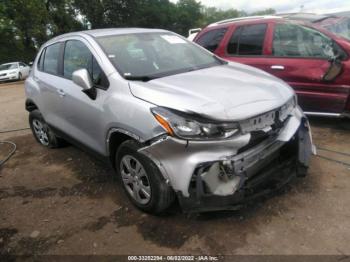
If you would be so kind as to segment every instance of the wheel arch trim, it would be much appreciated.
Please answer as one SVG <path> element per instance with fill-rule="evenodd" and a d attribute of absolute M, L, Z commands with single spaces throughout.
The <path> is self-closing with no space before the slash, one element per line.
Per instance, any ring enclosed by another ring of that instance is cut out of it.
<path fill-rule="evenodd" d="M 107 134 L 106 143 L 106 150 L 109 156 L 110 154 L 110 141 L 113 134 L 117 133 L 129 136 L 131 138 L 132 138 L 141 143 L 143 143 L 145 142 L 142 138 L 135 134 L 134 133 L 122 128 L 118 128 L 115 127 L 111 128 L 110 128 Z"/>
<path fill-rule="evenodd" d="M 107 150 L 108 155 L 111 157 L 110 147 L 110 143 L 112 135 L 116 133 L 126 135 L 135 140 L 143 144 L 148 141 L 143 139 L 139 136 L 135 134 L 134 133 L 122 128 L 117 128 L 116 127 L 109 129 L 109 130 L 107 134 L 106 144 Z M 166 183 L 170 185 L 169 174 L 168 176 L 167 172 L 161 162 L 155 158 L 152 154 L 151 154 L 142 150 L 146 147 L 142 147 L 138 152 L 146 156 L 151 159 L 158 168 L 159 168 L 160 172 L 165 180 Z"/>
<path fill-rule="evenodd" d="M 31 99 L 27 98 L 25 102 L 25 109 L 29 112 L 34 111 L 32 110 L 38 109 L 40 112 L 39 108 L 35 102 Z"/>

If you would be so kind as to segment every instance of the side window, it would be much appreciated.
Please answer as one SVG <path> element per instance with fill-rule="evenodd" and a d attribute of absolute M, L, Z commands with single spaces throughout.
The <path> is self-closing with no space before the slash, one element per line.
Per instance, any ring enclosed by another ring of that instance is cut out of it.
<path fill-rule="evenodd" d="M 20 67 L 26 67 L 27 65 L 21 62 L 19 63 Z"/>
<path fill-rule="evenodd" d="M 44 58 L 46 49 L 43 49 L 43 50 L 40 55 L 40 57 L 38 61 L 37 66 L 40 71 L 43 71 Z"/>
<path fill-rule="evenodd" d="M 109 84 L 108 80 L 106 76 L 99 65 L 94 57 L 93 56 L 92 63 L 92 73 L 91 77 L 94 84 L 95 85 L 104 89 L 108 88 Z"/>
<path fill-rule="evenodd" d="M 227 48 L 227 52 L 232 55 L 263 55 L 263 50 L 264 42 L 267 26 L 267 24 L 258 24 L 256 25 L 252 25 L 242 26 L 236 29 L 230 40 Z"/>
<path fill-rule="evenodd" d="M 76 40 L 71 40 L 66 42 L 63 65 L 63 76 L 69 79 L 72 79 L 72 75 L 74 71 L 84 68 L 87 69 L 94 84 L 98 86 L 104 87 L 108 87 L 107 79 L 102 70 L 90 51 L 85 44 L 80 41 Z"/>
<path fill-rule="evenodd" d="M 63 61 L 64 66 L 63 75 L 67 78 L 72 79 L 72 75 L 74 71 L 84 68 L 88 70 L 91 75 L 92 71 L 92 55 L 90 51 L 82 42 L 74 40 L 71 40 L 66 42 L 64 55 L 64 63 Z"/>
<path fill-rule="evenodd" d="M 45 57 L 43 65 L 43 71 L 48 73 L 57 75 L 58 73 L 58 63 L 60 48 L 60 43 L 56 43 L 47 47 L 45 53 Z"/>
<path fill-rule="evenodd" d="M 203 47 L 212 52 L 214 52 L 217 48 L 224 36 L 227 31 L 227 28 L 222 28 L 218 29 L 215 29 L 207 32 L 202 35 L 196 42 Z"/>
<path fill-rule="evenodd" d="M 238 55 L 239 40 L 241 32 L 243 27 L 242 26 L 237 28 L 236 29 L 233 34 L 228 44 L 227 51 L 229 54 L 234 55 Z"/>
<path fill-rule="evenodd" d="M 292 24 L 277 24 L 275 27 L 273 42 L 273 55 L 281 57 L 308 57 L 327 58 L 334 57 L 339 50 L 337 51 L 336 47 L 331 39 L 321 33 L 320 32 L 310 28 Z"/>

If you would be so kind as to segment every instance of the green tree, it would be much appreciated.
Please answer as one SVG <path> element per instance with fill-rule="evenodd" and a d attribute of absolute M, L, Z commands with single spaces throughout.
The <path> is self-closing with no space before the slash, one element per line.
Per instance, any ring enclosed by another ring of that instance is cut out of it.
<path fill-rule="evenodd" d="M 226 19 L 244 16 L 248 15 L 246 12 L 234 9 L 222 10 L 211 7 L 205 7 L 197 0 L 178 0 L 175 4 L 169 0 L 0 0 L 0 63 L 17 60 L 32 61 L 39 47 L 46 41 L 56 35 L 86 29 L 88 24 L 93 28 L 120 27 L 136 27 L 159 28 L 171 30 L 186 36 L 190 28 L 203 27 L 211 23 Z M 275 14 L 275 9 L 267 9 L 249 14 L 256 15 Z"/>
<path fill-rule="evenodd" d="M 5 37 L 6 40 L 15 44 L 11 47 L 7 48 L 7 52 L 1 52 L 1 58 L 11 55 L 12 60 L 22 59 L 28 61 L 33 59 L 37 45 L 41 44 L 46 37 L 46 20 L 49 18 L 45 8 L 44 2 L 40 0 L 25 1 L 23 0 L 3 0 L 1 5 L 2 13 L 2 19 L 5 21 L 1 33 L 1 38 Z"/>
<path fill-rule="evenodd" d="M 203 17 L 201 21 L 201 26 L 205 26 L 205 25 L 213 23 L 219 21 L 227 19 L 234 18 L 242 16 L 242 12 L 239 11 L 235 9 L 221 10 L 214 7 L 205 7 L 202 9 Z"/>
<path fill-rule="evenodd" d="M 106 17 L 107 13 L 107 5 L 104 3 L 107 1 L 99 0 L 74 0 L 73 5 L 85 19 L 85 25 L 88 21 L 90 23 L 92 28 L 94 29 L 99 28 L 103 28 L 108 26 Z"/>
<path fill-rule="evenodd" d="M 74 0 L 73 4 L 79 11 L 84 18 L 91 23 L 91 28 L 116 27 L 138 27 L 161 28 L 167 29 L 186 35 L 189 28 L 199 25 L 200 18 L 202 17 L 201 8 L 201 4 L 195 0 L 180 0 L 175 4 L 167 0 Z"/>
<path fill-rule="evenodd" d="M 83 28 L 82 23 L 76 19 L 77 15 L 77 11 L 73 6 L 71 0 L 3 0 L 0 3 L 0 61 L 1 63 L 9 61 L 20 60 L 28 62 L 33 60 L 38 48 L 46 41 L 53 36 L 67 32 L 79 30 Z"/>
<path fill-rule="evenodd" d="M 251 13 L 250 15 L 255 16 L 270 15 L 272 15 L 276 13 L 276 11 L 274 9 L 270 8 L 267 9 Z"/>
<path fill-rule="evenodd" d="M 200 26 L 200 22 L 203 14 L 201 12 L 202 5 L 198 2 L 195 0 L 179 0 L 176 4 L 176 10 L 175 17 L 176 21 L 174 26 L 174 30 L 178 33 L 187 36 L 188 32 L 189 29 Z"/>
<path fill-rule="evenodd" d="M 79 14 L 78 10 L 74 6 L 72 0 L 46 0 L 45 2 L 46 10 L 48 14 L 49 19 L 48 20 L 49 26 L 49 30 L 50 30 L 49 34 L 54 36 L 73 31 L 78 31 L 84 29 L 82 22 L 77 19 Z"/>

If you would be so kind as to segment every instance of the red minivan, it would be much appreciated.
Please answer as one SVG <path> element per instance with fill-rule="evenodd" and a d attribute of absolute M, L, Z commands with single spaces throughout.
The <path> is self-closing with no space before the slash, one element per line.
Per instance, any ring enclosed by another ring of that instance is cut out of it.
<path fill-rule="evenodd" d="M 195 37 L 194 41 L 198 44 L 227 60 L 242 63 L 256 67 L 274 75 L 288 83 L 297 92 L 299 104 L 308 115 L 341 116 L 350 116 L 350 42 L 344 38 L 335 35 L 325 30 L 304 22 L 290 20 L 279 17 L 251 17 L 249 18 L 240 18 L 222 21 L 208 26 Z"/>

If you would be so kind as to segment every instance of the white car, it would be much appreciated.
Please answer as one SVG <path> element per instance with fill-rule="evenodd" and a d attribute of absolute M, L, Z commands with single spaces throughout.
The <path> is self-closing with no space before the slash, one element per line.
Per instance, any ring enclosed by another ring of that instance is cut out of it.
<path fill-rule="evenodd" d="M 22 62 L 14 62 L 10 63 L 0 64 L 0 82 L 2 81 L 15 80 L 20 80 L 24 79 L 29 76 L 30 70 L 30 66 Z"/>
<path fill-rule="evenodd" d="M 193 41 L 196 36 L 202 29 L 200 28 L 196 28 L 194 29 L 190 29 L 188 35 L 187 39 L 190 41 Z"/>

